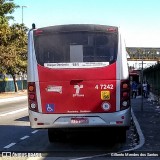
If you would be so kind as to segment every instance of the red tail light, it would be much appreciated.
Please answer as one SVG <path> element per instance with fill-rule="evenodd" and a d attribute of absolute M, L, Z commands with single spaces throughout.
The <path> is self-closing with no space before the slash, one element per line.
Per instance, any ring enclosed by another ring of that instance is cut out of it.
<path fill-rule="evenodd" d="M 34 33 L 35 36 L 42 35 L 43 34 L 43 30 L 35 30 Z"/>
<path fill-rule="evenodd" d="M 107 30 L 109 32 L 117 32 L 117 28 L 113 27 L 108 27 Z"/>
<path fill-rule="evenodd" d="M 35 94 L 29 94 L 29 99 L 31 100 L 35 100 Z"/>
<path fill-rule="evenodd" d="M 130 108 L 130 85 L 129 80 L 122 80 L 121 83 L 121 103 L 120 110 L 123 110 L 128 108 L 129 106 Z"/>
<path fill-rule="evenodd" d="M 33 111 L 38 112 L 38 106 L 37 102 L 36 91 L 35 82 L 28 82 L 28 99 L 29 109 Z"/>

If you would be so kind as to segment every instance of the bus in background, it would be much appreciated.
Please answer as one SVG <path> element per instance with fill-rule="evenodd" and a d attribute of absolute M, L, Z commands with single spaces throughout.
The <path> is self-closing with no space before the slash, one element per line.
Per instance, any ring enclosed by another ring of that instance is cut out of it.
<path fill-rule="evenodd" d="M 125 141 L 126 135 L 126 131 L 130 125 L 131 110 L 130 105 L 130 92 L 129 75 L 127 63 L 127 54 L 124 42 L 118 27 L 102 25 L 80 24 L 76 24 L 72 25 L 65 25 L 53 26 L 30 30 L 28 36 L 28 95 L 29 115 L 30 123 L 32 128 L 44 128 L 48 129 L 49 142 L 53 142 L 64 137 L 68 130 L 90 129 L 95 130 L 99 128 L 105 129 L 114 128 L 114 133 L 119 137 L 121 141 Z"/>

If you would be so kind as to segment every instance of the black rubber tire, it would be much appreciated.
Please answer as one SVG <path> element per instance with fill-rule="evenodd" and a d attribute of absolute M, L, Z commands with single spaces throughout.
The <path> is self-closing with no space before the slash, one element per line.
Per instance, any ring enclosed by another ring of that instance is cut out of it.
<path fill-rule="evenodd" d="M 48 138 L 50 143 L 57 142 L 61 142 L 66 140 L 66 136 L 65 132 L 62 131 L 58 129 L 54 129 L 50 128 L 48 130 Z"/>
<path fill-rule="evenodd" d="M 119 134 L 119 138 L 118 138 L 120 143 L 125 143 L 126 141 L 126 129 L 120 129 Z"/>

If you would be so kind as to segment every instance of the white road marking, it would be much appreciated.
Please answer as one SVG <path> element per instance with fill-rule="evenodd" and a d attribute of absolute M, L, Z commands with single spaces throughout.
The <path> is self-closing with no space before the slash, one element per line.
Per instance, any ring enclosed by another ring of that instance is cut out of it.
<path fill-rule="evenodd" d="M 29 138 L 31 136 L 25 136 L 19 139 L 23 140 Z"/>
<path fill-rule="evenodd" d="M 34 134 L 38 132 L 38 131 L 39 130 L 36 130 L 30 133 Z"/>
<path fill-rule="evenodd" d="M 3 148 L 7 149 L 11 147 L 17 143 L 12 143 L 8 145 Z"/>
<path fill-rule="evenodd" d="M 3 148 L 7 149 L 15 145 L 17 143 L 11 143 Z M 27 135 L 21 138 L 20 139 L 20 140 L 24 140 L 30 137 L 30 136 Z M 33 130 L 35 131 L 31 132 L 33 134 L 37 133 L 39 130 Z"/>
<path fill-rule="evenodd" d="M 1 114 L 0 113 L 0 117 L 1 117 L 13 114 L 21 112 L 27 110 L 29 108 L 23 108 L 18 110 L 17 110 L 5 113 Z"/>
<path fill-rule="evenodd" d="M 10 143 L 10 144 L 4 147 L 3 148 L 7 149 L 15 145 L 17 143 Z M 30 137 L 30 136 L 27 135 L 21 138 L 20 139 L 20 140 L 24 140 Z M 31 132 L 33 134 L 37 133 L 39 130 L 33 130 L 35 131 Z"/>

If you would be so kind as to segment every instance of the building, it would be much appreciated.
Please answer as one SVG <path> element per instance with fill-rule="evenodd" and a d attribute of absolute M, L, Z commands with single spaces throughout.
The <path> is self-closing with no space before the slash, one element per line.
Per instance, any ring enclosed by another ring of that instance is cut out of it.
<path fill-rule="evenodd" d="M 146 80 L 144 75 L 143 77 L 142 75 L 142 71 L 145 69 L 155 65 L 160 62 L 160 48 L 155 48 L 135 47 L 128 47 L 126 48 L 129 55 L 128 60 L 128 64 L 130 73 L 130 77 L 131 81 L 136 81 L 138 83 L 144 81 L 142 80 Z"/>

